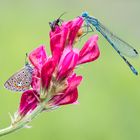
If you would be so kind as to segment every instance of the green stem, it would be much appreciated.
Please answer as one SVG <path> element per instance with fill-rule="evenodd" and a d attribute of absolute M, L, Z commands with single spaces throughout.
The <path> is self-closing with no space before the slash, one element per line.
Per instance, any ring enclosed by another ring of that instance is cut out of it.
<path fill-rule="evenodd" d="M 26 123 L 27 124 L 39 114 L 43 111 L 44 107 L 43 104 L 42 104 L 38 105 L 38 106 L 32 113 L 28 115 L 20 121 L 13 125 L 11 125 L 8 127 L 0 130 L 0 136 L 3 136 L 16 131 L 19 130 L 19 129 L 24 127 L 25 125 L 26 127 Z"/>
<path fill-rule="evenodd" d="M 48 108 L 48 109 L 46 107 L 47 102 L 51 99 L 51 94 L 48 93 L 48 94 L 45 100 L 41 102 L 40 103 L 35 109 L 36 110 L 34 110 L 29 114 L 25 115 L 22 119 L 17 121 L 16 119 L 15 122 L 13 124 L 6 128 L 0 130 L 0 137 L 16 131 L 22 128 L 23 128 L 30 122 L 38 115 L 45 109 L 45 110 L 50 110 L 52 108 Z"/>

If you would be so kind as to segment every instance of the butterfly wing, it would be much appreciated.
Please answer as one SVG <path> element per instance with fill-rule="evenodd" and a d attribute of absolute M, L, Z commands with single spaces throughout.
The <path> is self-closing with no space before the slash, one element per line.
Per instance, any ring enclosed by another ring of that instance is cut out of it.
<path fill-rule="evenodd" d="M 6 89 L 17 92 L 22 92 L 28 90 L 30 87 L 32 79 L 32 74 L 31 67 L 27 66 L 25 66 L 25 67 L 13 75 L 6 81 L 4 85 Z"/>

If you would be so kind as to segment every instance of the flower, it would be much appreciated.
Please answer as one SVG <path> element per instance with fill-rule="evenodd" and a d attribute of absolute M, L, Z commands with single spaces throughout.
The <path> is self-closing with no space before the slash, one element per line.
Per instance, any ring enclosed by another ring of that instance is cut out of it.
<path fill-rule="evenodd" d="M 90 37 L 81 50 L 74 48 L 74 45 L 77 40 L 79 36 L 79 31 L 81 35 L 81 30 L 83 23 L 83 18 L 78 17 L 73 20 L 67 21 L 68 22 L 63 22 L 61 26 L 56 26 L 55 30 L 50 32 L 50 47 L 52 55 L 51 56 L 47 56 L 45 49 L 43 45 L 32 51 L 29 55 L 29 59 L 32 65 L 34 70 L 32 78 L 31 89 L 23 93 L 21 99 L 19 108 L 19 112 L 20 116 L 24 116 L 27 114 L 32 112 L 40 103 L 45 102 L 44 110 L 49 108 L 53 108 L 57 106 L 65 105 L 75 103 L 78 98 L 78 87 L 82 80 L 82 76 L 78 76 L 74 71 L 76 67 L 80 66 L 81 64 L 90 62 L 96 60 L 99 56 L 100 53 L 98 47 L 97 43 L 98 37 L 97 35 Z"/>
<path fill-rule="evenodd" d="M 82 76 L 76 76 L 76 74 L 73 74 L 73 75 L 69 77 L 67 81 L 68 81 L 68 85 L 65 91 L 65 93 L 58 95 L 54 96 L 51 101 L 50 101 L 53 106 L 54 104 L 58 106 L 59 105 L 64 105 L 73 103 L 77 101 L 78 96 L 78 92 L 77 87 L 80 83 L 82 80 Z"/>
<path fill-rule="evenodd" d="M 98 36 L 96 35 L 93 36 L 88 39 L 90 40 L 88 40 L 80 51 L 79 54 L 79 59 L 78 64 L 81 64 L 93 61 L 97 59 L 99 57 L 100 53 L 97 42 L 98 40 Z"/>
<path fill-rule="evenodd" d="M 33 110 L 37 107 L 39 95 L 35 90 L 27 90 L 29 91 L 25 91 L 22 95 L 19 109 L 20 115 L 23 116 L 29 112 Z"/>

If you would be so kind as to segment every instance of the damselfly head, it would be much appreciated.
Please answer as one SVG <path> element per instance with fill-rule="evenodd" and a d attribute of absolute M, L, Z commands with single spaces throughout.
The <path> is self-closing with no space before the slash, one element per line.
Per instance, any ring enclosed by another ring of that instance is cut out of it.
<path fill-rule="evenodd" d="M 88 11 L 87 13 L 86 11 L 82 13 L 82 17 L 88 17 L 89 16 Z"/>

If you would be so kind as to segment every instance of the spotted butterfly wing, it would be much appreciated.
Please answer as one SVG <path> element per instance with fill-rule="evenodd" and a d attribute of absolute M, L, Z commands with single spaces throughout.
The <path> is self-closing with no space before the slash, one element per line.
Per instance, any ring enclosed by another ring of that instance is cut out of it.
<path fill-rule="evenodd" d="M 6 89 L 17 92 L 22 92 L 28 90 L 30 87 L 32 79 L 33 68 L 28 64 L 26 64 L 25 67 L 16 73 L 7 80 L 4 85 Z"/>

